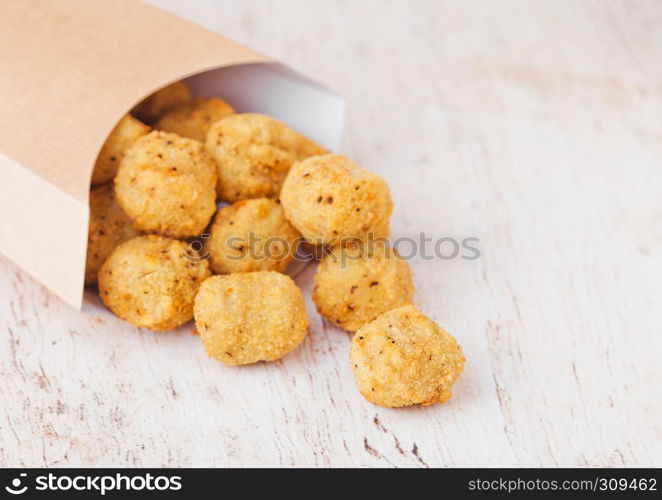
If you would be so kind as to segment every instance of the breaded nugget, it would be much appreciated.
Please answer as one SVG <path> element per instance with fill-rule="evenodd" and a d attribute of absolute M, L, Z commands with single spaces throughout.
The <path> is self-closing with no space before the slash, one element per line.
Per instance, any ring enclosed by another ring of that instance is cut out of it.
<path fill-rule="evenodd" d="M 268 197 L 248 200 L 243 200 L 219 210 L 211 227 L 210 236 L 205 243 L 205 250 L 210 256 L 211 267 L 215 273 L 224 274 L 265 270 L 284 271 L 288 264 L 294 258 L 300 235 L 285 218 L 280 203 Z"/>
<path fill-rule="evenodd" d="M 111 311 L 119 317 L 137 326 L 159 331 L 170 330 L 192 319 L 194 299 L 200 285 L 210 274 L 208 262 L 190 250 L 186 243 L 161 236 L 150 235 L 133 238 L 117 247 L 99 270 L 99 290 L 102 300 Z"/>
<path fill-rule="evenodd" d="M 175 134 L 159 131 L 154 131 L 140 139 L 127 151 L 118 171 L 115 181 L 116 194 L 119 202 L 137 229 L 145 232 L 180 238 L 192 237 L 202 233 L 216 210 L 216 168 L 213 162 L 199 141 L 180 137 Z"/>
<path fill-rule="evenodd" d="M 203 283 L 195 300 L 194 313 L 197 328 L 207 353 L 210 357 L 230 365 L 240 365 L 279 359 L 297 347 L 305 339 L 308 324 L 303 297 L 300 290 L 289 276 L 273 271 L 258 271 L 211 277 Z"/>
<path fill-rule="evenodd" d="M 190 103 L 179 106 L 165 113 L 155 124 L 155 128 L 161 130 L 175 133 L 181 136 L 204 142 L 207 134 L 211 126 L 219 120 L 228 116 L 235 114 L 235 110 L 230 104 L 223 100 L 218 98 L 196 98 Z"/>
<path fill-rule="evenodd" d="M 138 231 L 133 227 L 131 222 L 117 202 L 112 184 L 106 184 L 90 191 L 90 215 L 88 236 L 87 257 L 85 276 L 85 284 L 92 284 L 97 282 L 97 276 L 99 269 L 107 258 L 118 245 L 138 235 Z"/>
<path fill-rule="evenodd" d="M 383 314 L 357 331 L 351 344 L 350 357 L 356 381 L 361 394 L 370 402 L 387 407 L 402 407 L 417 404 L 428 405 L 445 402 L 452 396 L 451 388 L 463 371 L 465 358 L 456 339 L 410 304 Z"/>
<path fill-rule="evenodd" d="M 318 266 L 314 277 L 313 298 L 319 313 L 338 326 L 349 331 L 355 331 L 389 310 L 411 303 L 414 289 L 411 270 L 408 263 L 386 244 L 378 241 L 363 245 L 353 244 L 332 249 L 330 254 L 324 257 Z"/>
<path fill-rule="evenodd" d="M 206 139 L 206 149 L 213 157 L 218 167 L 218 194 L 221 199 L 231 202 L 252 198 L 277 196 L 280 191 L 283 181 L 293 163 L 312 155 L 326 153 L 324 149 L 278 120 L 262 114 L 245 113 L 232 115 L 217 122 L 210 129 Z"/>
<path fill-rule="evenodd" d="M 133 115 L 145 123 L 152 124 L 158 120 L 165 113 L 179 106 L 184 105 L 191 101 L 191 93 L 189 87 L 183 82 L 179 81 L 165 87 L 157 91 L 138 104 L 132 111 Z"/>
<path fill-rule="evenodd" d="M 127 149 L 134 144 L 137 139 L 145 135 L 150 131 L 150 127 L 127 114 L 118 123 L 111 132 L 104 144 L 97 158 L 92 175 L 91 182 L 93 186 L 103 184 L 111 180 L 115 177 L 118 167 Z"/>
<path fill-rule="evenodd" d="M 336 244 L 340 239 L 351 238 L 368 239 L 368 235 L 385 236 L 384 231 L 388 232 L 388 221 L 393 209 L 390 193 L 387 183 L 380 177 L 361 167 L 344 156 L 330 154 L 311 157 L 295 164 L 286 178 L 280 197 L 287 218 L 302 234 L 306 240 L 318 244 Z"/>

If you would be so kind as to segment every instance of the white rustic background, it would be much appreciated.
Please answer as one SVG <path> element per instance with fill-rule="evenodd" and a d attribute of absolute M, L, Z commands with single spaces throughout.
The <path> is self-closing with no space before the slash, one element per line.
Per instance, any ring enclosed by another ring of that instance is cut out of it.
<path fill-rule="evenodd" d="M 153 2 L 279 59 L 327 84 L 348 101 L 345 153 L 389 180 L 395 201 L 394 235 L 480 237 L 480 260 L 413 260 L 417 306 L 457 336 L 469 362 L 449 404 L 391 411 L 366 403 L 356 390 L 347 357 L 350 336 L 321 321 L 309 300 L 310 335 L 304 346 L 280 362 L 242 368 L 228 368 L 207 358 L 197 338 L 187 333 L 157 334 L 137 329 L 117 319 L 92 319 L 74 311 L 5 259 L 0 257 L 0 466 L 620 466 L 662 466 L 662 4 L 658 1 L 350 1 L 291 0 L 211 1 L 161 0 Z M 311 268 L 297 280 L 309 293 Z"/>

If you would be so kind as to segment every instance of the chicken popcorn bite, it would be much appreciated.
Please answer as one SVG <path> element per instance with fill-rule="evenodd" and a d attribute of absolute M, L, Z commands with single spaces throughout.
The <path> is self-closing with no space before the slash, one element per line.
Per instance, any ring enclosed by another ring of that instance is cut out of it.
<path fill-rule="evenodd" d="M 117 316 L 139 327 L 144 327 L 159 331 L 170 330 L 192 319 L 194 298 L 201 283 L 210 276 L 208 262 L 190 250 L 186 243 L 173 239 L 152 235 L 133 238 L 117 247 L 99 270 L 99 291 L 104 304 Z"/>
<path fill-rule="evenodd" d="M 132 110 L 132 114 L 137 118 L 146 123 L 151 124 L 158 120 L 165 113 L 173 109 L 186 104 L 190 102 L 192 97 L 189 87 L 183 82 L 179 81 L 165 87 L 155 92 L 140 103 Z"/>
<path fill-rule="evenodd" d="M 318 266 L 314 277 L 313 298 L 319 313 L 338 326 L 349 331 L 355 331 L 389 310 L 411 303 L 414 289 L 411 270 L 408 263 L 384 242 L 374 241 L 366 244 L 360 243 L 333 248 L 328 255 L 324 257 Z"/>
<path fill-rule="evenodd" d="M 210 357 L 230 365 L 241 365 L 279 359 L 301 344 L 305 338 L 308 324 L 302 293 L 290 277 L 274 271 L 258 271 L 211 277 L 203 283 L 195 300 L 194 313 L 197 329 L 207 353 Z"/>
<path fill-rule="evenodd" d="M 357 331 L 351 344 L 350 358 L 357 385 L 362 395 L 370 402 L 387 407 L 403 407 L 417 404 L 428 405 L 445 402 L 452 396 L 451 389 L 463 371 L 465 359 L 461 349 L 454 337 L 424 315 L 412 305 L 406 305 L 383 314 Z"/>
<path fill-rule="evenodd" d="M 138 230 L 179 238 L 193 237 L 203 232 L 216 209 L 216 167 L 200 142 L 161 131 L 154 131 L 139 139 L 126 153 L 115 179 L 115 188 L 118 201 Z"/>
<path fill-rule="evenodd" d="M 284 217 L 282 206 L 274 200 L 266 198 L 244 200 L 219 210 L 211 227 L 210 236 L 205 243 L 205 251 L 209 254 L 211 266 L 214 272 L 221 274 L 267 270 L 284 272 L 287 266 L 294 259 L 300 235 Z"/>
<path fill-rule="evenodd" d="M 226 201 L 233 202 L 244 199 L 277 196 L 287 173 L 295 162 L 313 155 L 322 154 L 326 152 L 323 148 L 276 119 L 260 114 L 246 113 L 232 115 L 215 123 L 208 132 L 205 145 L 207 150 L 213 157 L 218 167 L 218 193 L 220 198 Z"/>
<path fill-rule="evenodd" d="M 90 193 L 90 214 L 85 280 L 86 285 L 96 283 L 99 269 L 106 259 L 119 244 L 132 238 L 139 234 L 116 200 L 113 185 L 107 184 L 94 189 Z"/>
<path fill-rule="evenodd" d="M 211 126 L 219 120 L 236 113 L 232 106 L 223 100 L 218 98 L 196 98 L 190 103 L 177 107 L 166 113 L 161 117 L 155 125 L 155 128 L 161 130 L 178 134 L 178 135 L 204 142 L 207 134 Z"/>
<path fill-rule="evenodd" d="M 334 244 L 346 238 L 356 238 L 367 241 L 372 233 L 373 237 L 385 237 L 388 232 L 388 221 L 393 209 L 390 193 L 387 183 L 380 177 L 361 167 L 344 156 L 329 154 L 311 157 L 295 164 L 286 178 L 280 197 L 287 218 L 302 234 L 306 240 L 315 244 Z"/>
<path fill-rule="evenodd" d="M 125 115 L 113 129 L 104 144 L 97 158 L 93 171 L 91 183 L 95 186 L 103 184 L 113 179 L 115 176 L 120 163 L 124 156 L 126 150 L 135 143 L 135 141 L 146 134 L 150 131 L 150 127 L 141 122 L 129 115 Z"/>

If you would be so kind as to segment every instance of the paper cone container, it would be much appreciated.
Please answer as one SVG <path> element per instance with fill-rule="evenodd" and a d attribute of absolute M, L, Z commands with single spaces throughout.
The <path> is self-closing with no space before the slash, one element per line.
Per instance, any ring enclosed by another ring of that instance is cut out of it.
<path fill-rule="evenodd" d="M 223 97 L 240 112 L 252 111 L 270 114 L 332 150 L 337 149 L 341 137 L 344 103 L 329 91 L 266 56 L 152 6 L 133 0 L 23 0 L 0 3 L 0 109 L 0 251 L 76 309 L 93 304 L 83 295 L 89 213 L 88 200 L 92 170 L 102 144 L 118 120 L 146 96 L 172 82 L 186 78 L 195 95 Z"/>

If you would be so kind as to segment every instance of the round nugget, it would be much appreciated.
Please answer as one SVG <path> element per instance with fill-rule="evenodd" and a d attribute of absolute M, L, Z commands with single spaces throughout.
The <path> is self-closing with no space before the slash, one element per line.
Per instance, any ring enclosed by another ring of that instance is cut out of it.
<path fill-rule="evenodd" d="M 284 180 L 293 163 L 313 155 L 326 153 L 324 149 L 278 120 L 262 114 L 245 113 L 233 115 L 216 122 L 210 129 L 206 139 L 206 149 L 213 157 L 218 167 L 218 194 L 221 199 L 231 202 L 252 198 L 277 196 Z"/>
<path fill-rule="evenodd" d="M 385 312 L 412 302 L 414 289 L 411 270 L 409 264 L 387 245 L 378 241 L 365 244 L 353 244 L 333 248 L 328 255 L 324 257 L 318 266 L 314 277 L 313 298 L 319 313 L 338 326 L 349 331 L 356 331 Z"/>
<path fill-rule="evenodd" d="M 101 266 L 107 258 L 118 245 L 138 235 L 138 231 L 133 227 L 131 222 L 117 202 L 112 184 L 107 184 L 91 190 L 89 199 L 90 213 L 88 236 L 87 257 L 85 275 L 85 284 L 92 284 L 97 282 L 97 275 Z"/>
<path fill-rule="evenodd" d="M 243 200 L 219 210 L 211 227 L 210 236 L 205 243 L 205 250 L 209 254 L 211 266 L 215 273 L 224 274 L 265 270 L 284 271 L 295 255 L 300 235 L 285 218 L 281 205 L 272 199 L 258 198 L 259 199 Z"/>
<path fill-rule="evenodd" d="M 334 244 L 345 238 L 356 238 L 366 241 L 371 233 L 375 237 L 387 236 L 383 232 L 388 232 L 388 221 L 393 209 L 390 193 L 387 183 L 380 177 L 361 167 L 344 156 L 331 154 L 311 157 L 294 165 L 285 181 L 280 197 L 287 218 L 302 234 L 306 240 L 318 244 Z"/>
<path fill-rule="evenodd" d="M 456 339 L 410 304 L 388 312 L 361 328 L 355 335 L 351 344 L 350 357 L 356 381 L 361 394 L 370 402 L 387 407 L 402 407 L 417 404 L 428 405 L 445 402 L 452 396 L 451 388 L 463 371 L 465 358 Z"/>
<path fill-rule="evenodd" d="M 161 236 L 149 235 L 132 239 L 118 246 L 102 266 L 99 272 L 99 291 L 104 304 L 117 316 L 139 327 L 144 327 L 159 331 L 170 330 L 190 320 L 193 316 L 193 305 L 195 296 L 201 283 L 210 276 L 208 262 L 192 251 L 186 243 Z"/>
<path fill-rule="evenodd" d="M 233 107 L 224 100 L 217 98 L 196 98 L 190 103 L 179 106 L 164 114 L 155 125 L 155 128 L 161 130 L 178 134 L 178 135 L 204 142 L 207 134 L 211 126 L 219 120 L 228 116 L 235 114 Z"/>
<path fill-rule="evenodd" d="M 191 93 L 189 87 L 183 82 L 179 81 L 165 87 L 152 94 L 132 109 L 132 114 L 139 119 L 146 123 L 151 124 L 158 120 L 165 113 L 175 108 L 186 104 L 191 101 Z"/>
<path fill-rule="evenodd" d="M 180 238 L 192 237 L 202 233 L 216 210 L 216 167 L 200 142 L 161 131 L 154 131 L 140 139 L 127 151 L 118 171 L 115 181 L 116 194 L 120 204 L 138 229 L 145 232 Z"/>
<path fill-rule="evenodd" d="M 230 365 L 240 365 L 280 359 L 304 341 L 308 325 L 304 302 L 301 292 L 290 277 L 274 271 L 259 271 L 211 277 L 203 283 L 195 300 L 194 313 L 197 328 L 207 353 L 210 357 Z"/>
<path fill-rule="evenodd" d="M 118 167 L 127 149 L 134 144 L 137 139 L 145 135 L 150 131 L 150 127 L 129 115 L 125 115 L 114 128 L 106 140 L 97 158 L 92 175 L 91 183 L 95 186 L 106 183 L 114 178 L 117 172 Z"/>

